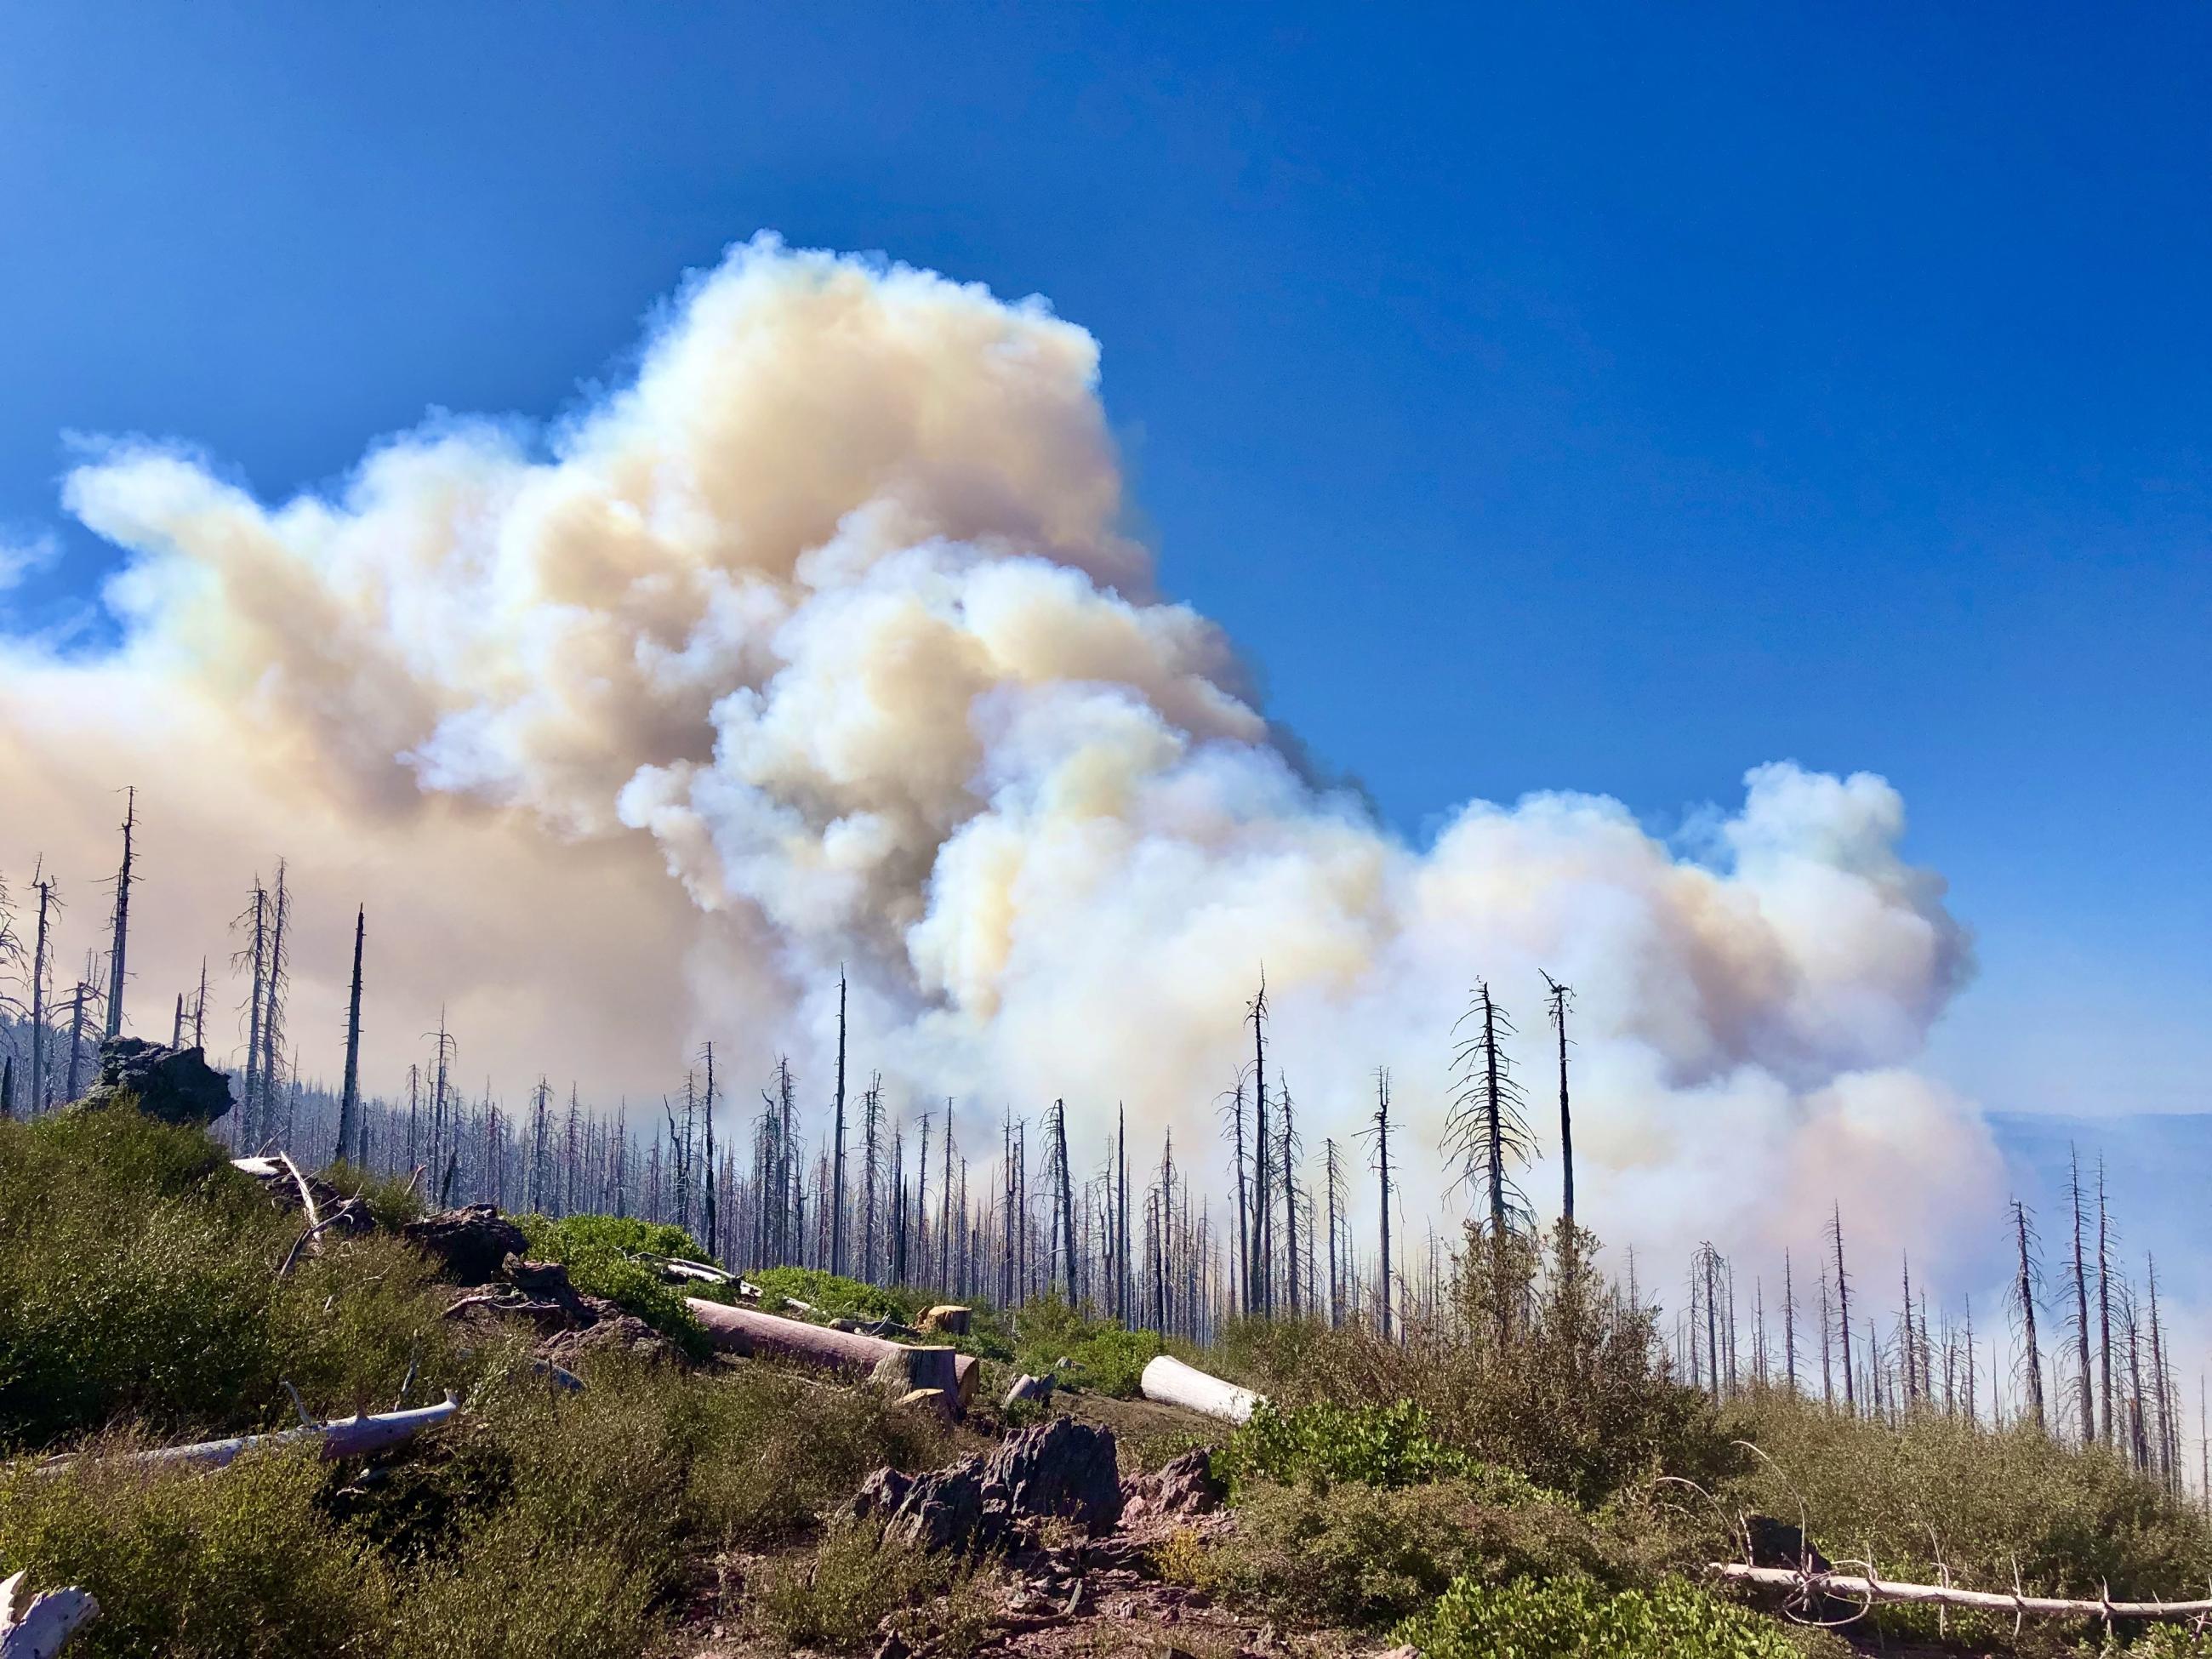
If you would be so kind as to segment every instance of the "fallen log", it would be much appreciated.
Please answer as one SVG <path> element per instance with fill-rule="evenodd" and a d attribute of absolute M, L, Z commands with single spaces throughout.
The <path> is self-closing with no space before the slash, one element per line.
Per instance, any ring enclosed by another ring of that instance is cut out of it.
<path fill-rule="evenodd" d="M 450 1394 L 442 1403 L 410 1410 L 306 1423 L 297 1428 L 129 1454 L 120 1462 L 151 1465 L 181 1463 L 212 1468 L 224 1468 L 251 1447 L 283 1445 L 306 1439 L 319 1439 L 321 1454 L 326 1459 L 365 1455 L 408 1441 L 423 1430 L 453 1416 L 460 1407 Z M 58 1473 L 71 1468 L 76 1458 L 72 1455 L 40 1464 L 40 1473 Z"/>
<path fill-rule="evenodd" d="M 2111 1620 L 2212 1617 L 2212 1598 L 2173 1602 L 2076 1599 L 2029 1595 L 2017 1592 L 1973 1591 L 1951 1586 L 1882 1581 L 1875 1577 L 1733 1563 L 1710 1563 L 1709 1571 L 1730 1582 L 1790 1590 L 1805 1600 L 1821 1595 L 1837 1600 L 1913 1604 L 1966 1609 L 2003 1614 L 2068 1617 Z"/>
<path fill-rule="evenodd" d="M 1170 1356 L 1162 1355 L 1150 1360 L 1140 1376 L 1140 1390 L 1145 1398 L 1237 1424 L 1245 1423 L 1265 1399 L 1256 1393 L 1215 1377 Z"/>
<path fill-rule="evenodd" d="M 785 1358 L 820 1369 L 866 1376 L 874 1381 L 896 1387 L 902 1395 L 918 1389 L 941 1389 L 956 1401 L 961 1397 L 957 1351 L 950 1347 L 908 1346 L 854 1332 L 846 1332 L 696 1297 L 686 1297 L 686 1305 L 716 1347 L 729 1352 Z"/>
<path fill-rule="evenodd" d="M 52 1659 L 79 1627 L 98 1616 L 100 1610 L 96 1599 L 81 1589 L 70 1587 L 42 1592 L 17 1612 L 15 1603 L 25 1574 L 20 1571 L 0 1583 L 0 1659 Z"/>

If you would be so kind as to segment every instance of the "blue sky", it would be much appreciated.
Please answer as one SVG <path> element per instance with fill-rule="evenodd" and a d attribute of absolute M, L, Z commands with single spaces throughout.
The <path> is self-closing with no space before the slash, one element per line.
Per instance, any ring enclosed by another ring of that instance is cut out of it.
<path fill-rule="evenodd" d="M 1226 624 L 1264 677 L 1271 710 L 1414 836 L 1457 800 L 1560 786 L 1612 792 L 1663 825 L 1767 758 L 1885 773 L 1906 795 L 1912 855 L 1947 872 L 1983 967 L 1939 1039 L 1940 1069 L 1996 1107 L 2093 1112 L 2201 1108 L 2212 1050 L 2212 902 L 2203 872 L 2212 705 L 2207 170 L 2209 11 L 1705 10 L 1072 7 L 241 6 L 17 6 L 0 29 L 0 523 L 16 545 L 58 536 L 64 556 L 3 597 L 16 627 L 48 625 L 82 604 L 108 558 L 58 507 L 71 431 L 184 436 L 274 495 L 343 471 L 370 437 L 442 409 L 553 414 L 622 367 L 642 313 L 689 268 L 764 227 L 798 244 L 872 250 L 1053 303 L 1103 341 L 1106 394 L 1167 586 Z"/>

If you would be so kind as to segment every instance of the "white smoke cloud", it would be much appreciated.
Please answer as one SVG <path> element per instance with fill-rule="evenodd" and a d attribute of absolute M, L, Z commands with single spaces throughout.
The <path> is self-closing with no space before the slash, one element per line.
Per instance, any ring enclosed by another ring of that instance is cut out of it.
<path fill-rule="evenodd" d="M 179 448 L 118 445 L 70 476 L 67 505 L 130 557 L 108 593 L 125 640 L 96 660 L 0 645 L 0 775 L 9 779 L 0 868 L 60 851 L 93 866 L 119 783 L 140 785 L 150 863 L 138 958 L 146 983 L 186 984 L 255 864 L 287 853 L 303 899 L 297 1013 L 338 1000 L 354 900 L 371 906 L 371 1076 L 394 1079 L 445 1001 L 471 1057 L 516 1093 L 542 1068 L 605 1094 L 654 1087 L 703 1036 L 750 1068 L 788 1048 L 819 1084 L 839 963 L 854 972 L 855 1053 L 902 1097 L 958 1097 L 975 1128 L 1065 1096 L 1078 1124 L 1124 1100 L 1142 1132 L 1212 1158 L 1214 1101 L 1247 1053 L 1238 1019 L 1265 964 L 1279 1057 L 1311 1150 L 1355 1132 L 1380 1065 L 1394 1073 L 1412 1213 L 1445 1201 L 1439 1141 L 1452 1024 L 1480 975 L 1516 1013 L 1540 1132 L 1550 1085 L 1540 969 L 1575 986 L 1579 1208 L 1601 1233 L 1659 1250 L 1806 1242 L 1832 1201 L 1939 1274 L 1989 1244 L 2003 1174 L 1978 1113 L 1910 1068 L 1968 963 L 1938 878 L 1899 860 L 1903 804 L 1883 780 L 1762 765 L 1686 847 L 1655 839 L 1619 801 L 1565 793 L 1465 805 L 1427 848 L 1411 847 L 1280 753 L 1218 629 L 1155 594 L 1145 552 L 1126 538 L 1092 337 L 1034 300 L 1013 306 L 930 273 L 785 248 L 763 237 L 690 283 L 659 324 L 634 381 L 550 431 L 445 419 L 377 445 L 337 493 L 264 504 Z M 1547 1210 L 1554 1176 L 1540 1165 L 1524 1183 Z"/>

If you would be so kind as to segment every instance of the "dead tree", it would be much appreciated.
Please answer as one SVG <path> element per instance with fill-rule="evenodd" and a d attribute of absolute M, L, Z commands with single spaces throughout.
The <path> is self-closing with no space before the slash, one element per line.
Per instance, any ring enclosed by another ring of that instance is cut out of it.
<path fill-rule="evenodd" d="M 1491 1238 L 1501 1242 L 1517 1222 L 1529 1217 L 1528 1202 L 1510 1177 L 1508 1166 L 1527 1162 L 1531 1142 L 1525 1120 L 1525 1097 L 1513 1076 L 1500 1040 L 1514 1029 L 1483 981 L 1478 981 L 1473 1005 L 1455 1025 L 1454 1091 L 1445 1125 L 1444 1150 L 1447 1159 L 1460 1165 L 1459 1178 L 1486 1200 Z M 1456 1034 L 1472 1021 L 1473 1032 L 1462 1039 Z"/>
<path fill-rule="evenodd" d="M 1835 1281 L 1839 1312 L 1842 1364 L 1847 1410 L 1855 1413 L 1856 1405 L 1850 1338 L 1850 1329 L 1848 1297 L 1849 1282 L 1844 1263 L 1844 1250 L 1838 1204 L 1832 1208 L 1831 1236 L 1835 1263 Z"/>
<path fill-rule="evenodd" d="M 1255 1059 L 1254 1092 L 1255 1115 L 1252 1246 L 1253 1258 L 1247 1267 L 1247 1302 L 1267 1315 L 1273 1312 L 1273 1267 L 1269 1224 L 1272 1207 L 1265 1059 L 1265 1024 L 1267 1013 L 1266 985 L 1263 969 L 1259 990 L 1247 1009 L 1253 1031 Z"/>
<path fill-rule="evenodd" d="M 1378 1067 L 1376 1073 L 1376 1108 L 1366 1133 L 1375 1154 L 1372 1167 L 1378 1174 L 1381 1206 L 1380 1237 L 1379 1322 L 1382 1337 L 1388 1341 L 1392 1333 L 1392 1291 L 1390 1234 L 1390 1207 L 1391 1188 L 1389 1133 L 1389 1088 L 1388 1067 Z"/>
<path fill-rule="evenodd" d="M 1117 1316 L 1126 1324 L 1128 1316 L 1128 1283 L 1132 1257 L 1129 1244 L 1130 1212 L 1126 1115 L 1126 1105 L 1117 1105 L 1117 1160 L 1119 1168 L 1116 1232 L 1117 1266 L 1116 1273 Z"/>
<path fill-rule="evenodd" d="M 1250 1286 L 1250 1269 L 1253 1255 L 1247 1176 L 1247 1154 L 1245 1139 L 1245 1103 L 1243 1079 L 1241 1071 L 1227 1097 L 1232 1144 L 1232 1163 L 1236 1189 L 1237 1238 L 1234 1288 L 1241 1297 L 1240 1311 L 1249 1314 L 1255 1310 Z"/>
<path fill-rule="evenodd" d="M 879 1283 L 876 1248 L 878 1220 L 878 1195 L 880 1176 L 881 1090 L 880 1073 L 873 1073 L 863 1101 L 864 1170 L 863 1277 L 873 1283 Z"/>
<path fill-rule="evenodd" d="M 705 1249 L 710 1256 L 721 1254 L 718 1221 L 714 1118 L 716 1093 L 713 1045 L 710 1040 L 702 1046 L 705 1072 L 704 1129 L 704 1206 Z"/>
<path fill-rule="evenodd" d="M 1785 1247 L 1784 1315 L 1784 1364 L 1788 1387 L 1793 1394 L 1796 1391 L 1798 1381 L 1796 1360 L 1793 1271 L 1790 1254 Z"/>
<path fill-rule="evenodd" d="M 2096 1439 L 2094 1390 L 2091 1356 L 2088 1304 L 2084 1255 L 2084 1218 L 2077 1151 L 2070 1145 L 2069 1195 L 2071 1209 L 2071 1272 L 2073 1295 L 2073 1320 L 2079 1364 L 2078 1403 L 2082 1443 L 2087 1447 Z"/>
<path fill-rule="evenodd" d="M 31 989 L 30 1113 L 36 1114 L 47 1107 L 46 1006 L 46 998 L 49 969 L 51 912 L 59 907 L 52 878 L 44 877 L 42 858 L 34 867 L 33 890 L 39 894 L 39 908 L 35 929 Z"/>
<path fill-rule="evenodd" d="M 2015 1199 L 2012 1204 L 2018 1248 L 2018 1271 L 2014 1291 L 2024 1337 L 2026 1377 L 2029 1408 L 2038 1431 L 2047 1431 L 2042 1373 L 2035 1316 L 2034 1273 L 2030 1249 L 2030 1227 L 2023 1204 Z"/>
<path fill-rule="evenodd" d="M 1301 1312 L 1297 1222 L 1297 1194 L 1295 1181 L 1297 1161 L 1302 1145 L 1296 1133 L 1292 1100 L 1285 1082 L 1279 1080 L 1278 1099 L 1280 1109 L 1281 1132 L 1279 1160 L 1282 1174 L 1285 1255 L 1285 1285 L 1289 1313 L 1295 1319 Z"/>
<path fill-rule="evenodd" d="M 279 860 L 270 901 L 270 918 L 263 1013 L 261 1025 L 262 1054 L 259 1073 L 262 1097 L 261 1133 L 264 1138 L 276 1132 L 276 1103 L 279 1097 L 280 1058 L 283 1044 L 284 992 L 289 981 L 289 944 L 287 939 L 289 905 L 286 860 Z"/>
<path fill-rule="evenodd" d="M 1327 1219 L 1328 1280 L 1328 1318 L 1332 1328 L 1340 1324 L 1342 1280 L 1340 1257 L 1340 1231 L 1345 1207 L 1345 1189 L 1334 1139 L 1324 1138 L 1324 1170 Z"/>
<path fill-rule="evenodd" d="M 1051 1119 L 1058 1188 L 1057 1195 L 1065 1295 L 1072 1305 L 1079 1299 L 1078 1258 L 1075 1247 L 1073 1194 L 1066 1135 L 1065 1099 L 1055 1099 Z"/>
<path fill-rule="evenodd" d="M 257 873 L 248 908 L 233 924 L 245 927 L 250 915 L 251 945 L 238 955 L 250 959 L 250 991 L 246 1054 L 242 1086 L 240 1143 L 249 1148 L 257 1141 L 256 1120 L 259 1098 L 258 1079 L 261 1051 L 264 964 L 267 945 L 268 895 Z M 234 969 L 240 957 L 234 956 Z"/>
<path fill-rule="evenodd" d="M 350 1158 L 365 1165 L 365 1127 L 359 1092 L 359 1060 L 363 951 L 365 932 L 365 906 L 358 907 L 353 956 L 337 1147 L 333 1161 L 343 1163 Z"/>
<path fill-rule="evenodd" d="M 1567 1224 L 1562 1237 L 1571 1242 L 1575 1218 L 1574 1177 L 1569 1085 L 1566 1016 L 1571 1003 L 1572 988 L 1542 973 L 1547 986 L 1550 1016 L 1558 1037 L 1559 1093 L 1562 1178 L 1562 1219 Z"/>
<path fill-rule="evenodd" d="M 2102 1406 L 2098 1437 L 2106 1445 L 2114 1444 L 2113 1382 L 2111 1290 L 2112 1271 L 2111 1243 L 2106 1200 L 2104 1159 L 2100 1155 L 2098 1164 L 2098 1245 L 2100 1358 L 2100 1395 Z"/>
<path fill-rule="evenodd" d="M 121 827 L 123 851 L 115 890 L 105 1036 L 112 1040 L 120 1035 L 126 969 L 129 895 L 132 880 L 133 841 L 135 824 L 135 788 L 126 789 L 126 817 Z"/>
<path fill-rule="evenodd" d="M 833 1109 L 833 1150 L 834 1169 L 831 1196 L 830 1242 L 830 1272 L 841 1275 L 845 1273 L 846 1147 L 847 981 L 842 963 L 840 968 L 837 1049 Z"/>

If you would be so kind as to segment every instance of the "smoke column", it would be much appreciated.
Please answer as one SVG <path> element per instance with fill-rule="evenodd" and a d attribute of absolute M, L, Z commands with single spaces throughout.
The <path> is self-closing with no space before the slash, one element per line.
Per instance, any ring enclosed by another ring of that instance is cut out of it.
<path fill-rule="evenodd" d="M 824 1100 L 837 963 L 850 965 L 855 1048 L 902 1098 L 959 1097 L 982 1121 L 1066 1096 L 1082 1158 L 1123 1099 L 1137 1147 L 1215 1146 L 1214 1103 L 1249 1049 L 1238 1019 L 1265 964 L 1278 1054 L 1310 1145 L 1351 1133 L 1376 1064 L 1394 1072 L 1413 1216 L 1463 1213 L 1437 1157 L 1453 1023 L 1479 975 L 1521 1020 L 1520 1060 L 1539 1102 L 1548 1087 L 1540 968 L 1577 988 L 1578 1211 L 1608 1240 L 1683 1254 L 1699 1237 L 1778 1256 L 1836 1198 L 1867 1249 L 1905 1245 L 1931 1279 L 1989 1248 L 2004 1176 L 1980 1114 L 1910 1068 L 1970 960 L 1936 877 L 1901 862 L 1902 802 L 1883 780 L 1764 764 L 1685 842 L 1657 841 L 1612 799 L 1554 793 L 1462 807 L 1428 847 L 1410 846 L 1281 752 L 1218 629 L 1156 592 L 1146 551 L 1121 534 L 1121 485 L 1099 397 L 1097 343 L 1035 299 L 1013 305 L 931 273 L 785 247 L 763 236 L 689 282 L 653 325 L 633 379 L 554 427 L 442 417 L 374 445 L 339 488 L 270 504 L 177 445 L 118 441 L 68 476 L 65 505 L 130 556 L 106 595 L 121 642 L 93 657 L 0 642 L 0 869 L 78 869 L 73 926 L 93 927 L 118 787 L 141 790 L 143 1006 L 189 982 L 253 873 L 284 853 L 301 905 L 294 1027 L 337 1042 L 354 902 L 370 907 L 368 1077 L 387 1093 L 445 1002 L 470 1076 L 576 1073 L 594 1092 L 656 1093 L 703 1035 L 755 1073 L 786 1048 Z M 1540 1164 L 1522 1182 L 1548 1212 L 1558 1181 Z"/>

